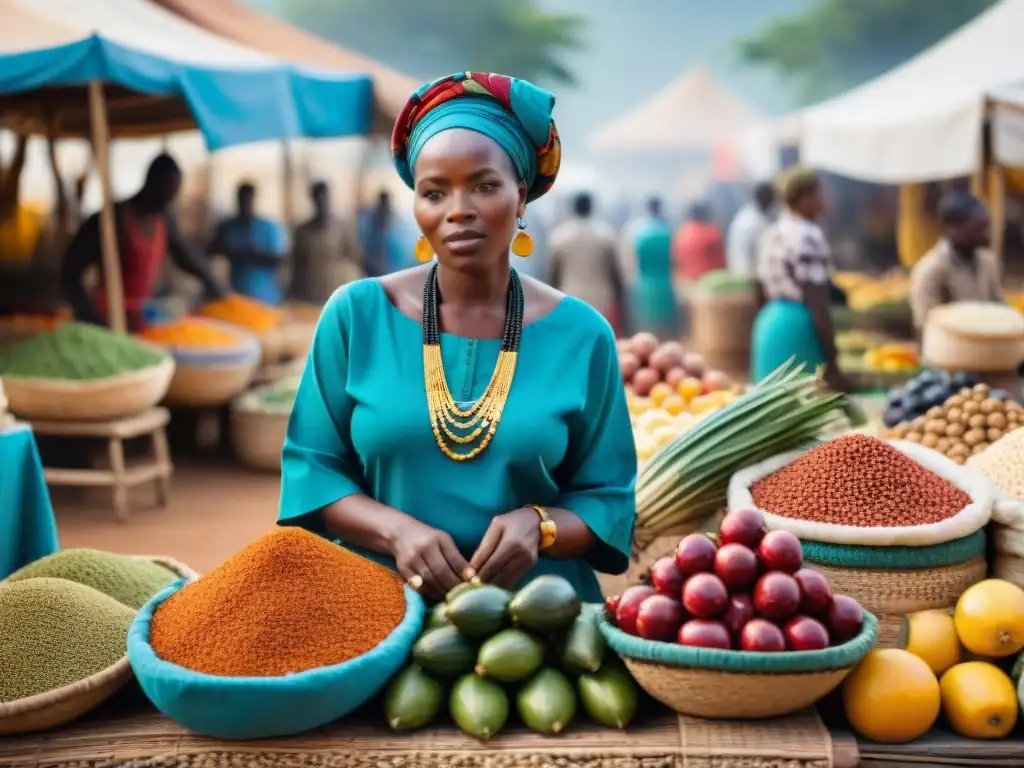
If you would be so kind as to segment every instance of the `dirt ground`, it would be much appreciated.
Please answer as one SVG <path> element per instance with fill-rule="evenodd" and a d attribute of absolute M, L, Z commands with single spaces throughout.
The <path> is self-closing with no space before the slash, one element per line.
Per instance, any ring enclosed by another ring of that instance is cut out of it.
<path fill-rule="evenodd" d="M 169 507 L 161 509 L 156 507 L 154 489 L 143 486 L 132 495 L 132 517 L 124 524 L 114 519 L 109 491 L 54 488 L 51 492 L 62 548 L 90 547 L 126 554 L 155 554 L 173 557 L 200 572 L 207 571 L 275 525 L 280 479 L 279 475 L 254 473 L 232 464 L 204 464 L 179 462 L 175 469 Z"/>

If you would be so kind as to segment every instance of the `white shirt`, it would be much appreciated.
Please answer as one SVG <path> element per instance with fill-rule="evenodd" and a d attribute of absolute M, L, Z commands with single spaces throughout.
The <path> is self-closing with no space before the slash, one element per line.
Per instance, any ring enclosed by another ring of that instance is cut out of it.
<path fill-rule="evenodd" d="M 771 219 L 765 214 L 755 202 L 750 201 L 739 210 L 731 223 L 727 234 L 726 249 L 726 262 L 728 271 L 735 276 L 752 278 L 756 276 L 758 247 L 762 236 L 771 223 Z"/>
<path fill-rule="evenodd" d="M 821 227 L 815 223 L 795 216 L 787 211 L 782 214 L 777 221 L 766 230 L 760 242 L 757 266 L 757 273 L 767 298 L 773 300 L 801 301 L 804 296 L 800 283 L 827 285 L 833 273 L 831 253 L 827 240 Z"/>
<path fill-rule="evenodd" d="M 617 243 L 614 231 L 605 223 L 592 218 L 582 218 L 574 217 L 563 222 L 552 233 L 550 241 L 551 265 L 560 275 L 560 288 L 563 292 L 586 302 L 599 311 L 606 312 L 613 305 L 614 295 L 610 279 L 610 263 L 617 258 Z"/>

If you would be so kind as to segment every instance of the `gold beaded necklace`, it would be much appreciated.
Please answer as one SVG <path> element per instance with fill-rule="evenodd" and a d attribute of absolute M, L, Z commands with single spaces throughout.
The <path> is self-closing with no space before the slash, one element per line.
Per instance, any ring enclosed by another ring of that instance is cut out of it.
<path fill-rule="evenodd" d="M 441 351 L 438 317 L 438 305 L 437 264 L 429 272 L 424 287 L 422 336 L 425 388 L 431 427 L 436 441 L 443 454 L 451 460 L 459 462 L 475 459 L 488 447 L 498 427 L 511 387 L 516 367 L 523 323 L 524 299 L 520 280 L 515 270 L 511 270 L 508 294 L 505 327 L 497 362 L 487 387 L 482 396 L 469 409 L 460 408 L 451 394 L 446 378 Z"/>

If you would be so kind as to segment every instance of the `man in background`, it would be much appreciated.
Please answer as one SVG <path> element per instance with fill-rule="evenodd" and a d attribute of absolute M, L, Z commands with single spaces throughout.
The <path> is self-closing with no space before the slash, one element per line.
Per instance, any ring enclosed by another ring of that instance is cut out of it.
<path fill-rule="evenodd" d="M 576 195 L 572 203 L 572 215 L 555 228 L 551 236 L 550 285 L 586 302 L 603 314 L 617 332 L 622 332 L 625 310 L 625 289 L 619 263 L 615 233 L 608 225 L 593 217 L 593 197 L 584 191 Z"/>
<path fill-rule="evenodd" d="M 378 194 L 375 205 L 368 210 L 361 211 L 358 216 L 358 232 L 361 251 L 363 268 L 367 276 L 381 276 L 416 264 L 413 253 L 415 238 L 400 216 L 395 213 L 389 192 L 382 189 Z"/>
<path fill-rule="evenodd" d="M 773 219 L 776 200 L 775 186 L 769 182 L 761 182 L 755 186 L 752 198 L 738 211 L 729 227 L 726 242 L 726 267 L 733 276 L 756 279 L 758 247 L 761 237 Z"/>
<path fill-rule="evenodd" d="M 698 202 L 691 207 L 689 219 L 680 226 L 675 235 L 672 246 L 675 264 L 676 276 L 690 282 L 697 280 L 707 272 L 725 269 L 725 251 L 721 231 L 714 221 L 710 206 L 703 202 Z"/>
<path fill-rule="evenodd" d="M 324 304 L 336 288 L 363 277 L 365 273 L 345 238 L 342 223 L 331 213 L 330 190 L 326 182 L 318 181 L 310 186 L 310 196 L 314 213 L 310 219 L 296 228 L 293 249 L 292 278 L 288 297 L 297 301 L 316 304 Z"/>
<path fill-rule="evenodd" d="M 242 295 L 273 305 L 281 304 L 283 296 L 279 273 L 288 251 L 287 235 L 283 226 L 269 219 L 258 216 L 255 210 L 256 187 L 251 183 L 242 183 L 236 191 L 237 209 L 236 214 L 220 222 L 208 250 L 211 255 L 222 255 L 228 260 L 230 267 L 230 280 L 233 290 Z"/>

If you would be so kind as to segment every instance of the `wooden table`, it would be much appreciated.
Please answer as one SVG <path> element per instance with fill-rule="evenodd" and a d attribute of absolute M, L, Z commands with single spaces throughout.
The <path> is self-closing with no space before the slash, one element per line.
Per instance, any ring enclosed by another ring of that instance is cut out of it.
<path fill-rule="evenodd" d="M 129 517 L 128 489 L 150 482 L 155 483 L 158 503 L 163 507 L 168 503 L 170 480 L 173 470 L 166 433 L 170 415 L 166 408 L 156 407 L 135 416 L 110 421 L 94 422 L 64 422 L 34 421 L 30 423 L 37 436 L 102 439 L 108 443 L 109 468 L 75 469 L 52 467 L 43 468 L 47 485 L 112 487 L 114 511 L 119 520 L 124 521 Z M 130 467 L 125 460 L 124 441 L 144 436 L 151 437 L 152 449 L 150 456 Z"/>

